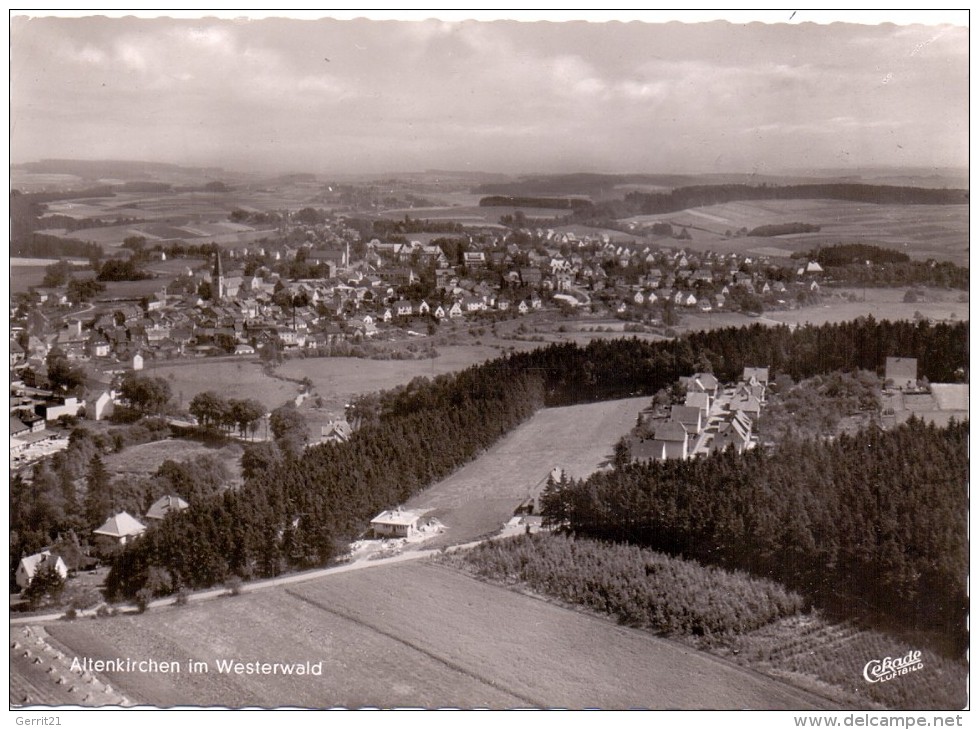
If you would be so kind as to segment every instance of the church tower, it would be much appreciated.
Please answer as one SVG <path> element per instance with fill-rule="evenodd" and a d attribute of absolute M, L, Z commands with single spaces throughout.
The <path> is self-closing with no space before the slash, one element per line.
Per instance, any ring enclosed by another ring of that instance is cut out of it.
<path fill-rule="evenodd" d="M 212 300 L 216 302 L 221 301 L 225 298 L 225 289 L 220 252 L 219 250 L 215 254 L 215 262 L 211 279 L 211 288 Z"/>

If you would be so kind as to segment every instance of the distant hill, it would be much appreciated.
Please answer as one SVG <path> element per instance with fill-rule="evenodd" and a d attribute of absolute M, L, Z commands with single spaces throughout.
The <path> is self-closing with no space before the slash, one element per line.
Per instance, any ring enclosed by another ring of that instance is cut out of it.
<path fill-rule="evenodd" d="M 583 173 L 522 176 L 515 180 L 487 183 L 473 188 L 473 194 L 535 197 L 540 196 L 585 196 L 597 201 L 621 196 L 624 188 L 632 187 L 641 192 L 643 187 L 671 190 L 675 188 L 714 185 L 786 186 L 842 183 L 935 189 L 946 188 L 968 189 L 968 171 L 952 169 L 927 169 L 869 168 L 864 170 L 822 169 L 792 171 L 785 174 L 723 173 L 691 174 L 609 174 Z"/>
<path fill-rule="evenodd" d="M 189 178 L 204 179 L 227 176 L 229 172 L 219 167 L 187 167 L 168 163 L 122 160 L 90 160 L 47 159 L 39 161 L 13 165 L 12 169 L 35 174 L 67 174 L 90 180 L 111 179 L 130 181 L 160 180 L 165 181 L 184 181 Z"/>

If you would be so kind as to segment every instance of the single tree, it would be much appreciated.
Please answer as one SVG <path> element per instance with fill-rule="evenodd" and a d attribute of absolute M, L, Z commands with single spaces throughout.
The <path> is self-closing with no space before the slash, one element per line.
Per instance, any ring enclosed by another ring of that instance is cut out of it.
<path fill-rule="evenodd" d="M 32 607 L 36 607 L 46 597 L 56 600 L 64 590 L 65 584 L 65 579 L 58 571 L 53 561 L 46 560 L 36 571 L 23 595 Z"/>

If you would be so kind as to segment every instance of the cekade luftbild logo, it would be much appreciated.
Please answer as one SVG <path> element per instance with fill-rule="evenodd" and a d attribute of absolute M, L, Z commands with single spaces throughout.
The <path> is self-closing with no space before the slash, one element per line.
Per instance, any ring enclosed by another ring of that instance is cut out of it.
<path fill-rule="evenodd" d="M 886 657 L 881 660 L 872 660 L 865 665 L 863 675 L 867 682 L 874 683 L 889 681 L 899 676 L 908 674 L 923 669 L 923 663 L 921 659 L 922 652 L 911 650 L 907 655 L 897 658 Z"/>

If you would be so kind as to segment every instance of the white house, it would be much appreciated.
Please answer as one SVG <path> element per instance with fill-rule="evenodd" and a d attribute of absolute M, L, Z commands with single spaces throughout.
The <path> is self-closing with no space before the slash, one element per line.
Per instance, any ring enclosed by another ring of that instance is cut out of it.
<path fill-rule="evenodd" d="M 17 585 L 23 590 L 28 587 L 38 570 L 50 564 L 54 565 L 55 569 L 62 578 L 66 579 L 68 575 L 68 568 L 61 556 L 53 556 L 48 549 L 44 551 L 22 558 L 17 568 L 15 577 Z"/>
<path fill-rule="evenodd" d="M 115 405 L 112 400 L 112 395 L 108 390 L 103 390 L 100 396 L 94 400 L 93 407 L 92 418 L 98 421 L 108 417 Z"/>
<path fill-rule="evenodd" d="M 376 537 L 385 537 L 404 538 L 414 536 L 418 531 L 418 522 L 426 512 L 419 510 L 408 510 L 398 507 L 397 509 L 385 511 L 370 521 L 372 528 Z"/>
<path fill-rule="evenodd" d="M 102 535 L 110 537 L 117 540 L 122 546 L 145 531 L 146 527 L 126 512 L 124 511 L 111 517 L 97 529 L 92 532 L 97 535 Z"/>
<path fill-rule="evenodd" d="M 400 300 L 394 303 L 394 312 L 396 316 L 411 316 L 413 312 L 413 308 L 411 302 L 404 300 Z"/>

